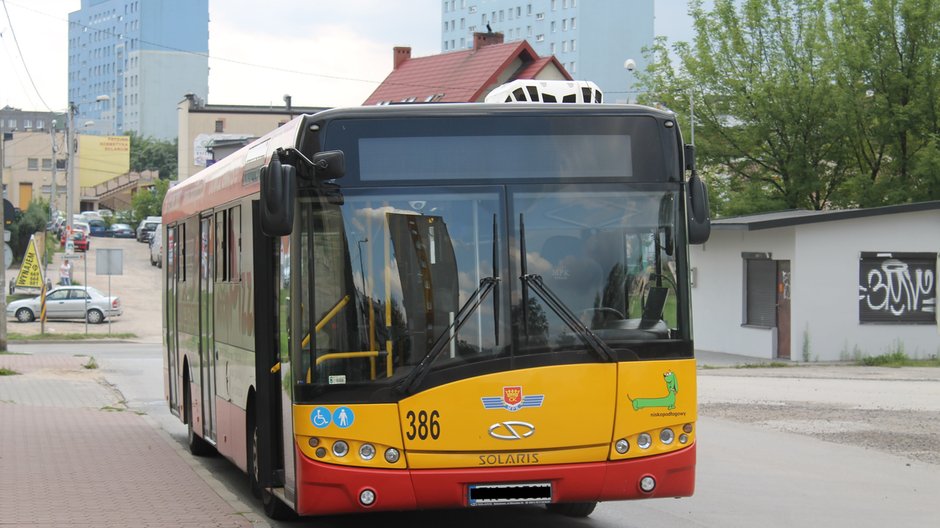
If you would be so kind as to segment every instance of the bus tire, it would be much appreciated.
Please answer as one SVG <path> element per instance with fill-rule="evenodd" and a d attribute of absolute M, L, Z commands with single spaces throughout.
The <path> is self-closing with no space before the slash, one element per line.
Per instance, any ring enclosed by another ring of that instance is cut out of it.
<path fill-rule="evenodd" d="M 258 462 L 257 438 L 258 432 L 257 427 L 254 423 L 254 419 L 251 418 L 247 428 L 246 435 L 248 441 L 247 452 L 247 467 L 249 479 L 249 485 L 252 495 L 259 499 L 262 498 L 262 490 L 259 483 L 260 464 Z M 252 416 L 252 409 L 249 407 L 249 416 Z"/>
<path fill-rule="evenodd" d="M 547 504 L 546 506 L 549 512 L 570 517 L 582 518 L 587 517 L 593 512 L 597 505 L 597 502 L 579 502 L 577 503 L 555 503 Z"/>
<path fill-rule="evenodd" d="M 202 438 L 195 434 L 193 426 L 192 408 L 191 401 L 191 391 L 188 376 L 184 377 L 184 410 L 187 426 L 187 442 L 190 452 L 195 456 L 204 457 L 212 455 L 212 446 Z"/>
<path fill-rule="evenodd" d="M 257 463 L 258 448 L 257 450 L 258 428 L 256 424 L 251 424 L 251 433 L 248 437 L 249 449 L 248 448 L 249 458 L 249 480 L 252 493 L 261 498 L 265 513 L 270 518 L 276 520 L 291 520 L 296 518 L 296 513 L 276 496 L 270 492 L 261 488 L 259 481 L 260 464 Z"/>

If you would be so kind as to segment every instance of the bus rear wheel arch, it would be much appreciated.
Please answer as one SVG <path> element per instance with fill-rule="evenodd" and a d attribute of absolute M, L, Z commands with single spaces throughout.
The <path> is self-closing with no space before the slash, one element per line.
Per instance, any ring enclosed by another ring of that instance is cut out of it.
<path fill-rule="evenodd" d="M 188 362 L 184 361 L 184 381 L 183 385 L 184 399 L 184 420 L 187 425 L 187 444 L 192 455 L 202 457 L 211 456 L 214 450 L 212 446 L 201 437 L 195 434 L 193 421 L 192 408 L 191 386 L 188 366 Z"/>

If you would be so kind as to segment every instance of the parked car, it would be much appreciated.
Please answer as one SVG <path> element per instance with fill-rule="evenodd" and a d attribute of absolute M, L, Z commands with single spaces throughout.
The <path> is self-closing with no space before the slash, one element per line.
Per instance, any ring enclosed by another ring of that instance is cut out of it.
<path fill-rule="evenodd" d="M 136 231 L 136 238 L 138 242 L 148 242 L 154 231 L 162 222 L 161 217 L 155 217 L 151 216 L 141 221 Z"/>
<path fill-rule="evenodd" d="M 108 236 L 116 238 L 135 238 L 135 233 L 133 229 L 128 224 L 124 224 L 118 223 L 111 226 L 108 231 Z"/>
<path fill-rule="evenodd" d="M 71 238 L 75 251 L 88 251 L 90 247 L 90 240 L 88 235 L 82 231 L 79 230 L 72 233 Z M 64 232 L 60 240 L 60 247 L 64 248 L 66 244 L 66 236 Z"/>
<path fill-rule="evenodd" d="M 150 241 L 150 262 L 152 266 L 156 266 L 162 269 L 162 259 L 163 261 L 162 252 L 162 224 L 156 228 Z"/>
<path fill-rule="evenodd" d="M 108 232 L 107 224 L 102 220 L 91 219 L 87 222 L 90 228 L 90 236 L 107 236 L 107 230 Z"/>
<path fill-rule="evenodd" d="M 46 296 L 46 313 L 47 319 L 86 319 L 90 323 L 95 324 L 104 322 L 107 318 L 119 316 L 123 313 L 120 298 L 116 296 L 106 296 L 95 288 L 88 286 L 60 286 L 49 291 Z M 33 298 L 14 301 L 7 305 L 7 317 L 14 317 L 19 321 L 24 323 L 34 321 L 40 312 L 41 300 L 39 296 Z"/>

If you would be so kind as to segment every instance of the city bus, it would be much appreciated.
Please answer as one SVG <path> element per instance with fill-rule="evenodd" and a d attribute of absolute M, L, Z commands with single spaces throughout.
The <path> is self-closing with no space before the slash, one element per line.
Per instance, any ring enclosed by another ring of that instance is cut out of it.
<path fill-rule="evenodd" d="M 696 453 L 696 378 L 690 303 L 689 244 L 704 243 L 710 230 L 705 186 L 694 172 L 694 149 L 684 145 L 674 113 L 637 105 L 515 103 L 417 104 L 333 109 L 298 117 L 170 189 L 163 204 L 165 387 L 170 410 L 187 425 L 189 449 L 196 455 L 219 453 L 246 472 L 251 488 L 271 517 L 541 503 L 554 512 L 579 518 L 591 514 L 598 502 L 693 495 Z"/>

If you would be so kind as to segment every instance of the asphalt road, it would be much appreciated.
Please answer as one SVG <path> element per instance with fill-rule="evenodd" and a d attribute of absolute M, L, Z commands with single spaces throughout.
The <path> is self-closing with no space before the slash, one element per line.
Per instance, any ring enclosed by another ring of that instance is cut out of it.
<path fill-rule="evenodd" d="M 936 402 L 940 400 L 940 369 L 880 369 L 820 366 L 783 369 L 735 370 L 701 370 L 699 378 L 700 410 L 697 488 L 695 497 L 601 504 L 588 520 L 576 520 L 550 515 L 541 507 L 488 508 L 465 510 L 375 514 L 317 519 L 317 526 L 354 527 L 413 524 L 454 528 L 487 526 L 517 528 L 522 525 L 615 527 L 704 526 L 712 527 L 871 526 L 933 526 L 940 517 L 934 500 L 940 485 L 940 464 L 934 462 L 940 449 L 929 441 L 930 429 L 920 437 L 920 450 L 897 451 L 892 445 L 903 435 L 917 435 L 919 429 L 940 423 Z M 96 356 L 105 377 L 123 394 L 130 408 L 147 413 L 181 445 L 185 443 L 185 427 L 169 413 L 163 399 L 161 346 L 153 344 L 99 344 L 75 343 L 56 345 L 16 345 L 14 350 L 33 353 L 54 352 L 84 353 Z M 225 496 L 255 514 L 258 526 L 298 526 L 303 524 L 266 521 L 259 504 L 248 494 L 246 477 L 222 458 L 191 459 Z M 887 423 L 865 418 L 878 413 L 899 413 L 905 419 Z M 834 421 L 831 413 L 849 413 Z"/>
<path fill-rule="evenodd" d="M 935 526 L 940 518 L 934 499 L 940 487 L 940 369 L 810 366 L 779 369 L 720 369 L 699 371 L 698 388 L 700 406 L 697 487 L 695 497 L 601 504 L 588 520 L 576 520 L 550 515 L 542 507 L 507 507 L 449 511 L 388 513 L 317 519 L 316 526 L 357 527 L 413 524 L 456 528 L 540 526 L 644 527 L 675 526 L 718 527 L 862 526 Z M 88 264 L 88 283 L 106 292 L 108 277 L 94 275 L 95 250 L 104 247 L 124 248 L 124 275 L 111 278 L 111 290 L 122 298 L 126 314 L 114 320 L 112 331 L 134 333 L 134 343 L 14 344 L 11 349 L 20 352 L 85 354 L 95 356 L 106 379 L 120 391 L 131 409 L 146 413 L 180 445 L 185 445 L 185 427 L 168 411 L 163 392 L 159 269 L 150 266 L 147 246 L 132 240 L 94 239 L 87 260 L 75 266 L 75 279 L 84 283 L 84 264 Z M 240 511 L 250 511 L 258 526 L 298 526 L 304 524 L 267 521 L 259 504 L 248 492 L 246 476 L 221 457 L 196 459 L 183 452 L 194 468 Z M 48 322 L 47 333 L 84 332 L 84 322 Z M 10 322 L 10 332 L 39 333 L 39 324 Z M 107 325 L 90 327 L 90 333 L 107 333 Z M 58 269 L 58 260 L 49 269 Z"/>

